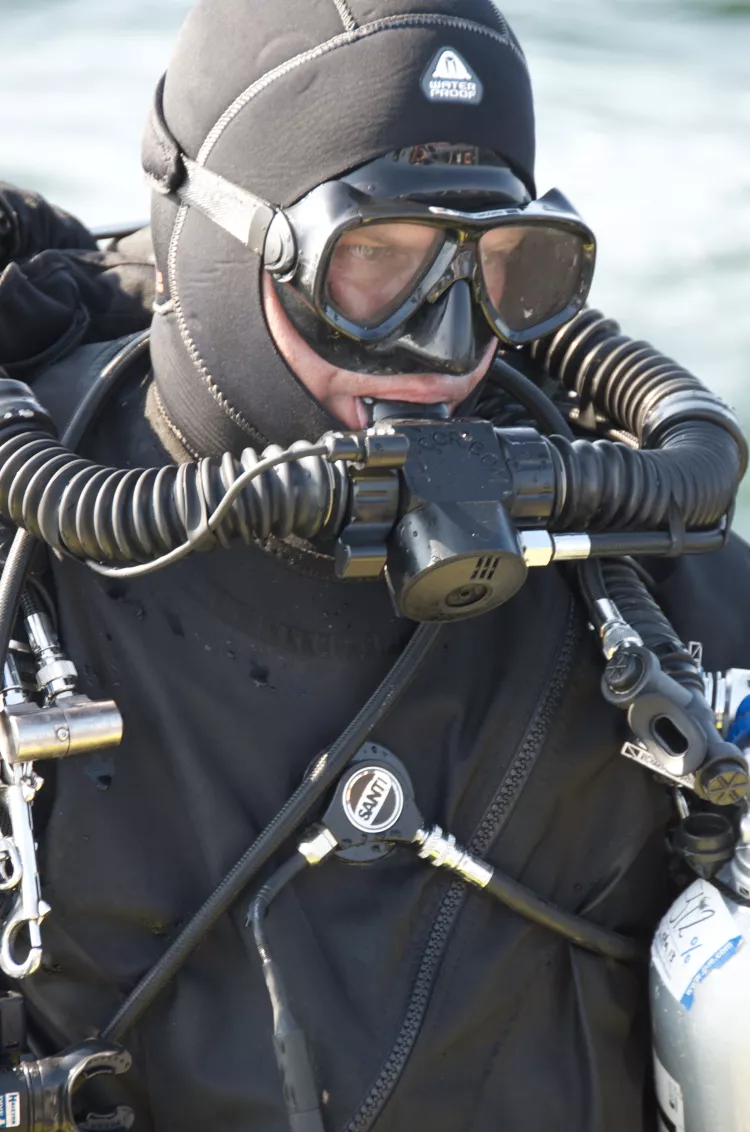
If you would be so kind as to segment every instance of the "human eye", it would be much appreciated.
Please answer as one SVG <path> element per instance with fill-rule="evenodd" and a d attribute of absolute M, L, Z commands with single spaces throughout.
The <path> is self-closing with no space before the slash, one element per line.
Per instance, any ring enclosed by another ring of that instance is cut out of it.
<path fill-rule="evenodd" d="M 369 262 L 378 262 L 393 256 L 393 250 L 392 246 L 360 242 L 361 243 L 348 243 L 344 249 L 347 255 L 354 259 Z"/>

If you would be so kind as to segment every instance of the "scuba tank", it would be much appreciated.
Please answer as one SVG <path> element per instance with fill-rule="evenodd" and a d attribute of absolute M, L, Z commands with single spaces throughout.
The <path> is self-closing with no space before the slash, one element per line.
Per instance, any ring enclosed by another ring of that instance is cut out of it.
<path fill-rule="evenodd" d="M 659 1111 L 659 1132 L 750 1132 L 750 1074 L 746 1060 L 745 1041 L 750 1035 L 750 807 L 744 799 L 738 826 L 717 812 L 690 812 L 680 793 L 677 801 L 683 817 L 672 847 L 698 877 L 684 890 L 660 922 L 651 948 L 650 983 L 655 1082 Z M 735 669 L 724 676 L 706 676 L 707 698 L 713 703 L 719 729 L 743 751 L 750 754 L 750 673 Z"/>

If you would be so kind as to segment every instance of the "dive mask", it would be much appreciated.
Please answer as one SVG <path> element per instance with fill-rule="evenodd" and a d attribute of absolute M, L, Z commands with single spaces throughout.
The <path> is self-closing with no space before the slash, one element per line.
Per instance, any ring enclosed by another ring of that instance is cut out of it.
<path fill-rule="evenodd" d="M 463 374 L 477 367 L 493 337 L 516 347 L 557 330 L 584 306 L 591 285 L 596 255 L 595 236 L 557 189 L 534 201 L 521 180 L 495 155 L 476 147 L 439 144 L 396 151 L 315 188 L 290 207 L 276 208 L 184 157 L 185 178 L 176 193 L 181 202 L 196 208 L 259 253 L 288 316 L 308 344 L 334 364 L 361 372 L 441 372 Z"/>

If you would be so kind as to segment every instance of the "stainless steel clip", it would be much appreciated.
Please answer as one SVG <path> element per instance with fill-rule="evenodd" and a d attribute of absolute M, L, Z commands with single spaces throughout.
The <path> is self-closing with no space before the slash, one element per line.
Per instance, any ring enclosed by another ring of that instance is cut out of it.
<path fill-rule="evenodd" d="M 32 759 L 57 758 L 118 745 L 122 734 L 122 719 L 114 701 L 93 702 L 83 695 L 75 695 L 76 667 L 64 656 L 50 617 L 31 594 L 25 593 L 22 600 L 25 627 L 35 665 L 38 695 L 45 697 L 43 706 L 29 699 L 12 651 L 5 660 L 0 701 L 0 810 L 5 810 L 6 820 L 0 832 L 0 892 L 16 893 L 9 914 L 3 919 L 0 934 L 0 970 L 9 977 L 20 981 L 37 971 L 42 960 L 41 923 L 51 908 L 41 897 L 31 806 L 44 781 L 34 772 Z M 24 948 L 24 959 L 17 954 Z"/>
<path fill-rule="evenodd" d="M 35 774 L 30 763 L 9 766 L 3 761 L 3 782 L 0 786 L 0 804 L 5 809 L 12 833 L 0 841 L 0 856 L 2 875 L 0 890 L 7 891 L 15 890 L 15 898 L 9 914 L 5 917 L 0 935 L 0 968 L 9 978 L 22 979 L 34 973 L 41 963 L 42 951 L 40 926 L 50 907 L 42 900 L 37 864 L 31 805 L 43 781 Z M 19 935 L 24 928 L 28 934 L 28 950 L 24 958 L 18 959 Z"/>

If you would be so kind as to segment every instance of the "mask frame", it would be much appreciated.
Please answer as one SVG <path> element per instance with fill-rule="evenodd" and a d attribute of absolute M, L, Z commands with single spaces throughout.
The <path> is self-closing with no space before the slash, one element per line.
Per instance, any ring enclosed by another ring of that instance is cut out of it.
<path fill-rule="evenodd" d="M 283 214 L 292 231 L 296 250 L 293 265 L 284 270 L 265 264 L 276 281 L 287 285 L 333 330 L 362 344 L 380 343 L 398 333 L 425 303 L 437 301 L 453 283 L 461 279 L 469 280 L 475 301 L 497 337 L 508 346 L 519 346 L 555 331 L 582 309 L 588 296 L 596 262 L 596 239 L 561 191 L 554 189 L 538 200 L 479 211 L 458 210 L 407 198 L 387 199 L 371 196 L 342 178 L 318 186 Z M 429 266 L 396 309 L 374 327 L 358 323 L 338 310 L 328 298 L 326 291 L 327 274 L 335 247 L 344 233 L 378 222 L 410 222 L 436 227 L 446 235 Z M 576 235 L 581 241 L 581 262 L 577 286 L 565 307 L 532 326 L 520 330 L 510 327 L 491 301 L 478 261 L 477 242 L 484 233 L 504 227 L 525 225 L 551 228 Z"/>

